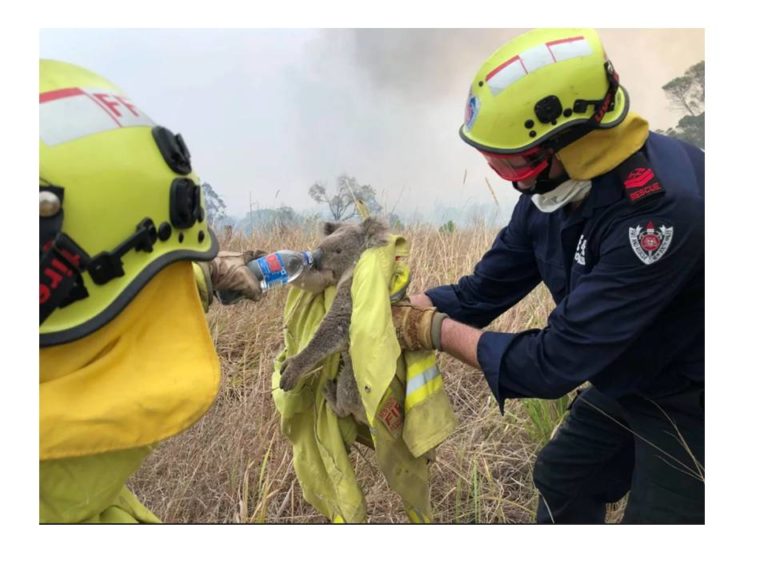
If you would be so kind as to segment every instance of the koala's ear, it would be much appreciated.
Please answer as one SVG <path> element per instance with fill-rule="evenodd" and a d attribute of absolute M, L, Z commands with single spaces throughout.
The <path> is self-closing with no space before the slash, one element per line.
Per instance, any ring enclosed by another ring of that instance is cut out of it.
<path fill-rule="evenodd" d="M 341 222 L 324 222 L 322 225 L 322 231 L 323 235 L 327 236 L 331 234 L 337 230 L 342 224 Z"/>
<path fill-rule="evenodd" d="M 366 247 L 375 247 L 385 245 L 388 240 L 388 228 L 386 224 L 380 220 L 374 217 L 368 217 L 360 224 L 365 238 Z"/>

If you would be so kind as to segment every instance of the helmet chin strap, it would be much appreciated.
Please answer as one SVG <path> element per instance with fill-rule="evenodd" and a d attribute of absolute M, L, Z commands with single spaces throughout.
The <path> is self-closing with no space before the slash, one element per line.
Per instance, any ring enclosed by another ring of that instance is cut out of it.
<path fill-rule="evenodd" d="M 525 189 L 520 188 L 517 182 L 512 182 L 513 187 L 519 192 L 526 195 L 542 194 L 550 192 L 571 178 L 564 169 L 559 176 L 552 178 L 549 176 L 552 169 L 551 163 L 548 169 L 543 171 L 537 178 L 534 184 L 531 188 Z"/>

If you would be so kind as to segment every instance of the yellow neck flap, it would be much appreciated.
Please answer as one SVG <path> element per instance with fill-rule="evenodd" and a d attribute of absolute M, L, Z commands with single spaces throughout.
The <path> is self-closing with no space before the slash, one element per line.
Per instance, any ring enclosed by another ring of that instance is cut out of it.
<path fill-rule="evenodd" d="M 630 112 L 622 123 L 612 129 L 595 130 L 562 149 L 555 155 L 563 164 L 570 178 L 574 180 L 590 180 L 613 169 L 643 146 L 648 136 L 649 130 L 647 121 L 634 112 Z"/>

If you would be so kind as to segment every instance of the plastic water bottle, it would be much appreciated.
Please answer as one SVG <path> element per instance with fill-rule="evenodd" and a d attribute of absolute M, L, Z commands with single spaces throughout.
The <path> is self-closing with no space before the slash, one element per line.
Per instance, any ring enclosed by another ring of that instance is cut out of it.
<path fill-rule="evenodd" d="M 306 251 L 280 250 L 248 262 L 247 265 L 258 281 L 263 293 L 275 287 L 288 284 L 296 280 L 307 270 L 314 266 L 316 259 L 312 252 Z M 218 291 L 219 300 L 224 304 L 231 304 L 243 298 L 242 294 L 232 291 Z"/>

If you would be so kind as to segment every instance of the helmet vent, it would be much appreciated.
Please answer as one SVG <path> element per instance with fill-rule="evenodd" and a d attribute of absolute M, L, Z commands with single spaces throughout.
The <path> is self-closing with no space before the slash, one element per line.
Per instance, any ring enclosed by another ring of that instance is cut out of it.
<path fill-rule="evenodd" d="M 191 155 L 183 139 L 180 134 L 174 135 L 171 131 L 164 127 L 160 126 L 155 126 L 152 130 L 153 137 L 165 161 L 172 170 L 178 174 L 187 175 L 191 172 Z"/>

